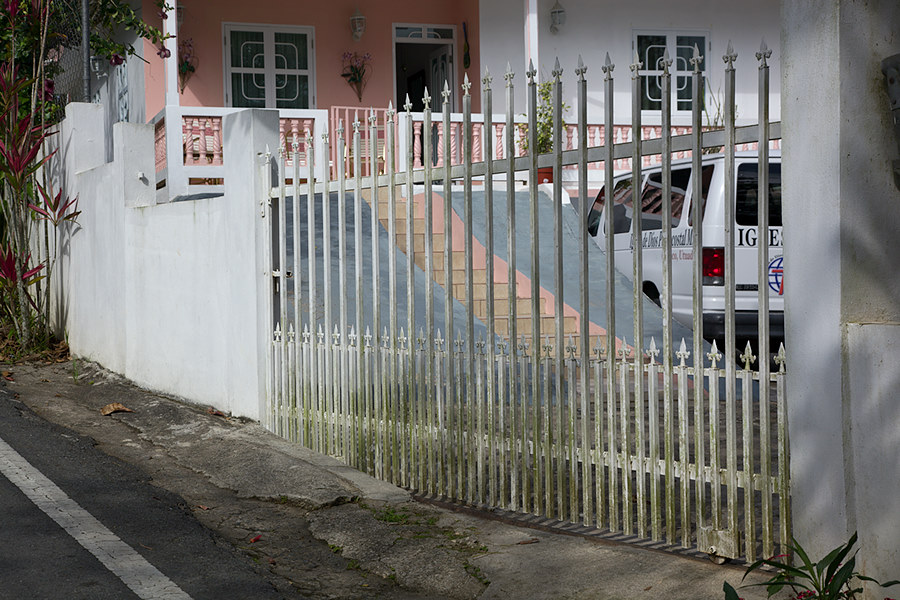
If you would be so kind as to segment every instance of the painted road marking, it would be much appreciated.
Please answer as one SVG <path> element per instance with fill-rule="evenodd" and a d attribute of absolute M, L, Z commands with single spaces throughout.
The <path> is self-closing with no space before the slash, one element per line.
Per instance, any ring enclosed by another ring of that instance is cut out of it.
<path fill-rule="evenodd" d="M 4 441 L 0 437 L 0 472 L 22 491 L 34 504 L 50 517 L 143 600 L 191 600 L 190 596 L 73 500 Z"/>

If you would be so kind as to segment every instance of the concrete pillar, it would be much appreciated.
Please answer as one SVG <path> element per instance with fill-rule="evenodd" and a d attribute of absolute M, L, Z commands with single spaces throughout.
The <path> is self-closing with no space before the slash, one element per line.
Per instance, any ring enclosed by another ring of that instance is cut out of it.
<path fill-rule="evenodd" d="M 892 181 L 891 161 L 897 158 L 885 85 L 879 68 L 884 57 L 900 52 L 900 5 L 895 0 L 829 1 L 782 0 L 782 36 L 783 202 L 787 279 L 785 288 L 788 365 L 788 396 L 794 536 L 818 558 L 858 530 L 860 537 L 859 567 L 864 574 L 880 579 L 900 578 L 900 404 L 900 378 L 894 365 L 900 345 L 900 275 L 900 193 Z M 867 598 L 884 598 L 869 589 Z"/>
<path fill-rule="evenodd" d="M 262 212 L 262 203 L 266 197 L 261 169 L 266 151 L 277 152 L 279 144 L 279 119 L 277 110 L 249 109 L 225 115 L 223 131 L 224 138 L 225 198 L 228 214 L 226 221 L 232 241 L 228 264 L 232 266 L 228 282 L 228 301 L 232 304 L 233 316 L 222 326 L 228 330 L 225 337 L 232 345 L 228 357 L 229 364 L 226 372 L 234 375 L 232 405 L 235 413 L 265 422 L 266 359 L 268 333 L 267 294 L 271 268 L 265 261 L 268 236 L 268 223 Z"/>

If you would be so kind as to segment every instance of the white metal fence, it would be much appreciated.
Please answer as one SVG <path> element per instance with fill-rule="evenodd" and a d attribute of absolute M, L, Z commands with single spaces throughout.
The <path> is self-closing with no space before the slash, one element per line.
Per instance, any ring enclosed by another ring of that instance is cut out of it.
<path fill-rule="evenodd" d="M 697 166 L 705 149 L 725 147 L 725 171 L 734 181 L 734 147 L 758 141 L 760 163 L 766 164 L 770 139 L 779 138 L 779 124 L 768 124 L 768 52 L 759 52 L 760 126 L 734 128 L 734 52 L 726 53 L 725 127 L 703 132 L 697 101 L 690 135 L 672 136 L 668 64 L 662 61 L 663 137 L 589 148 L 586 112 L 586 67 L 578 65 L 578 149 L 502 159 L 496 136 L 484 136 L 483 161 L 473 161 L 470 84 L 463 83 L 462 165 L 417 168 L 412 134 L 421 131 L 421 155 L 432 155 L 432 113 L 426 91 L 422 128 L 413 127 L 413 114 L 385 111 L 384 147 L 377 147 L 379 118 L 353 124 L 351 152 L 344 149 L 344 131 L 336 131 L 337 156 L 350 156 L 356 163 L 349 177 L 341 160 L 336 180 L 320 181 L 315 160 L 332 155 L 327 135 L 321 153 L 309 142 L 306 164 L 284 152 L 267 157 L 262 212 L 271 225 L 271 344 L 268 362 L 267 426 L 278 433 L 398 485 L 461 502 L 540 515 L 727 557 L 766 557 L 791 538 L 783 346 L 775 356 L 776 371 L 771 373 L 767 285 L 768 245 L 759 244 L 759 333 L 755 359 L 749 344 L 739 359 L 734 336 L 734 191 L 726 191 L 725 336 L 723 352 L 702 338 L 701 235 L 694 233 L 694 328 L 682 338 L 672 316 L 671 265 L 664 261 L 664 281 L 659 310 L 615 271 L 632 268 L 635 281 L 641 281 L 641 251 L 635 252 L 633 265 L 615 264 L 610 227 L 601 260 L 593 261 L 587 231 L 587 172 L 594 164 L 630 160 L 637 190 L 644 156 L 663 156 L 662 256 L 672 256 L 670 160 L 674 152 L 689 152 Z M 556 177 L 551 190 L 537 185 L 538 167 L 578 169 L 580 203 L 564 206 L 561 178 Z M 506 73 L 506 148 L 515 148 L 513 73 Z M 535 148 L 536 81 L 533 67 L 527 74 L 529 147 Z M 604 64 L 606 131 L 613 131 L 613 67 Z M 632 65 L 633 131 L 641 131 L 639 65 Z M 366 178 L 357 161 L 386 152 L 384 175 Z M 758 239 L 768 239 L 768 202 L 759 201 Z M 487 74 L 483 81 L 484 114 L 493 114 L 492 80 Z M 405 156 L 394 157 L 397 121 L 403 125 Z M 524 203 L 514 191 L 524 172 L 529 182 Z M 702 76 L 696 67 L 693 77 L 694 99 L 702 96 Z M 553 71 L 557 107 L 561 103 L 561 68 Z M 440 121 L 449 132 L 450 112 L 445 93 Z M 761 174 L 758 197 L 765 199 L 770 188 Z M 364 127 L 371 127 L 368 149 L 359 141 Z M 605 169 L 606 189 L 612 189 L 613 169 Z M 561 140 L 561 116 L 557 110 L 554 130 Z M 639 225 L 633 247 L 642 248 Z M 702 222 L 698 201 L 693 222 Z M 599 278 L 603 294 L 591 292 Z M 621 294 L 632 299 L 622 311 Z M 577 251 L 564 254 L 574 239 Z M 578 294 L 565 292 L 576 281 Z"/>

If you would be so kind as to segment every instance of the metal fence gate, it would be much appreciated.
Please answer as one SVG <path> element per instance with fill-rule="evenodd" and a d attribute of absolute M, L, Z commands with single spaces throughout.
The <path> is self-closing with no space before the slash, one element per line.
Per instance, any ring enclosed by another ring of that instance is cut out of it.
<path fill-rule="evenodd" d="M 674 152 L 687 152 L 697 166 L 704 151 L 724 148 L 726 173 L 734 174 L 734 148 L 756 142 L 761 163 L 768 160 L 769 140 L 780 137 L 778 123 L 768 123 L 768 55 L 763 46 L 759 54 L 760 126 L 735 128 L 734 54 L 730 46 L 725 57 L 724 126 L 704 129 L 697 101 L 690 135 L 672 136 L 669 61 L 661 61 L 662 125 L 660 137 L 587 147 L 587 68 L 577 65 L 578 149 L 504 158 L 496 144 L 515 149 L 514 75 L 505 73 L 506 124 L 501 141 L 487 134 L 483 161 L 473 163 L 470 81 L 463 89 L 462 165 L 413 168 L 413 119 L 424 121 L 420 152 L 429 157 L 435 143 L 449 144 L 449 136 L 432 140 L 433 122 L 450 129 L 449 89 L 444 90 L 441 116 L 434 119 L 427 91 L 424 114 L 387 110 L 382 132 L 373 116 L 368 123 L 353 122 L 352 148 L 344 148 L 344 130 L 336 132 L 337 156 L 384 157 L 382 174 L 364 177 L 358 165 L 347 175 L 340 160 L 336 180 L 317 181 L 315 163 L 332 155 L 327 135 L 323 157 L 310 154 L 303 168 L 290 149 L 266 157 L 266 217 L 271 225 L 271 334 L 268 362 L 267 426 L 277 433 L 403 487 L 465 503 L 534 514 L 727 557 L 752 559 L 773 554 L 791 538 L 783 345 L 770 370 L 767 302 L 768 245 L 759 243 L 760 332 L 758 346 L 739 355 L 734 336 L 734 293 L 726 294 L 726 338 L 723 350 L 702 340 L 702 287 L 695 267 L 694 334 L 687 340 L 673 337 L 670 266 L 660 299 L 660 337 L 645 335 L 649 309 L 640 287 L 625 285 L 615 269 L 633 269 L 640 282 L 641 251 L 630 265 L 615 265 L 610 227 L 602 261 L 589 261 L 587 169 L 628 159 L 637 183 L 647 156 L 660 160 L 665 183 Z M 537 184 L 537 169 L 552 166 L 557 174 L 574 165 L 578 172 L 580 207 L 563 206 L 560 178 L 550 192 Z M 734 290 L 733 196 L 726 195 L 725 290 Z M 529 148 L 536 148 L 536 75 L 533 66 L 527 74 Z M 604 72 L 606 131 L 613 131 L 613 67 L 607 56 Z M 662 256 L 671 256 L 671 196 L 663 190 Z M 633 64 L 631 84 L 634 103 L 632 131 L 641 132 L 641 77 Z M 552 85 L 556 103 L 554 132 L 561 132 L 561 70 L 557 62 Z M 590 286 L 601 276 L 605 289 L 605 310 L 591 312 Z M 493 115 L 492 79 L 487 73 L 482 81 L 484 114 Z M 631 294 L 631 315 L 616 315 L 616 294 Z M 758 210 L 758 240 L 769 230 L 767 201 Z M 695 48 L 693 98 L 704 92 Z M 701 260 L 701 235 L 694 234 L 694 264 Z M 405 142 L 406 156 L 394 157 L 399 135 Z M 769 185 L 761 175 L 758 196 L 765 199 Z M 361 131 L 368 126 L 369 148 L 361 147 Z M 607 168 L 606 189 L 613 189 L 613 168 Z M 552 237 L 552 258 L 539 245 Z M 574 281 L 578 294 L 564 293 Z"/>

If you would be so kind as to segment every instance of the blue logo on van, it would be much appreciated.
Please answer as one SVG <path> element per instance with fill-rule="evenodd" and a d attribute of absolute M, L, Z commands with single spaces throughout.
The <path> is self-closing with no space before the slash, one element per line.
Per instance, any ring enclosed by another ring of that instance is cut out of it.
<path fill-rule="evenodd" d="M 768 266 L 768 283 L 771 290 L 778 293 L 779 296 L 783 295 L 783 290 L 784 286 L 783 281 L 783 256 L 777 256 L 771 260 Z"/>

